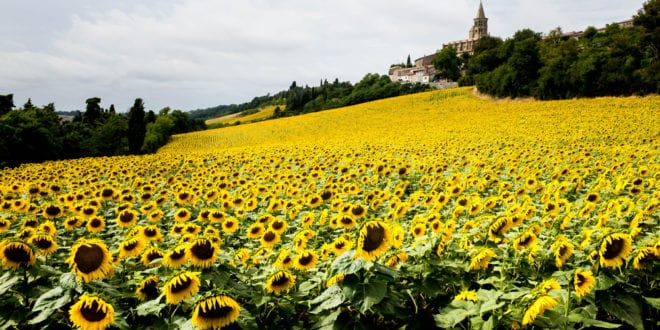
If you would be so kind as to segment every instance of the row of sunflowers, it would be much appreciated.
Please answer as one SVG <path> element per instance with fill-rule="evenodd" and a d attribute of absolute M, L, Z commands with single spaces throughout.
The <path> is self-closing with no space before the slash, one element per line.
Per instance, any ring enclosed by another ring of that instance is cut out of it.
<path fill-rule="evenodd" d="M 81 159 L 28 165 L 0 171 L 0 328 L 245 328 L 516 328 L 651 328 L 659 326 L 660 195 L 658 138 L 660 134 L 659 96 L 542 102 L 483 100 L 462 88 L 406 96 L 302 116 L 177 136 L 155 155 Z"/>

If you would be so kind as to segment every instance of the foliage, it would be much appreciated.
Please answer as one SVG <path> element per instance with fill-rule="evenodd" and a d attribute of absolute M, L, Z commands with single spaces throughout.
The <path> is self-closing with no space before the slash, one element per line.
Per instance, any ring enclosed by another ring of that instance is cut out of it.
<path fill-rule="evenodd" d="M 460 328 L 633 328 L 657 328 L 660 317 L 659 284 L 660 250 L 658 175 L 658 96 L 550 101 L 495 101 L 474 97 L 468 87 L 408 95 L 300 116 L 177 135 L 155 154 L 78 159 L 25 165 L 0 170 L 0 324 L 7 328 L 66 328 L 85 323 L 84 314 L 123 329 L 193 328 L 191 324 L 251 329 Z M 174 115 L 163 109 L 151 127 L 174 128 Z M 92 301 L 106 309 L 81 312 L 81 301 Z M 58 246 L 50 251 L 45 249 L 49 239 Z"/>
<path fill-rule="evenodd" d="M 71 121 L 62 120 L 55 111 L 55 107 L 52 103 L 43 107 L 35 107 L 30 100 L 21 108 L 9 111 L 0 117 L 0 167 L 9 166 L 17 166 L 23 163 L 94 156 L 104 156 L 123 155 L 131 153 L 153 152 L 166 143 L 171 135 L 204 129 L 205 125 L 202 121 L 191 119 L 183 112 L 176 110 L 170 113 L 169 110 L 158 116 L 151 112 L 152 122 L 146 120 L 141 98 L 137 100 L 128 115 L 115 113 L 113 105 L 109 110 L 102 109 L 100 105 L 101 99 L 97 97 L 87 99 L 87 111 L 83 114 L 78 113 Z M 148 135 L 149 140 L 145 142 L 148 125 L 164 125 L 168 127 L 152 128 Z M 157 118 L 166 117 L 156 124 Z M 171 123 L 171 127 L 162 123 Z M 12 101 L 9 95 L 6 100 Z M 5 102 L 13 106 L 13 102 Z"/>
<path fill-rule="evenodd" d="M 622 28 L 617 24 L 611 24 L 601 31 L 589 26 L 578 39 L 565 34 L 558 28 L 552 31 L 543 39 L 539 34 L 527 29 L 519 31 L 511 38 L 503 41 L 490 37 L 481 38 L 475 45 L 475 52 L 465 66 L 465 74 L 461 79 L 462 86 L 474 81 L 479 91 L 500 97 L 534 97 L 540 99 L 560 99 L 576 97 L 590 97 L 610 95 L 624 95 L 658 93 L 660 89 L 660 62 L 658 56 L 658 23 L 660 17 L 658 0 L 652 0 L 646 2 L 634 18 L 632 28 Z"/>
<path fill-rule="evenodd" d="M 449 80 L 454 81 L 458 80 L 461 77 L 460 68 L 462 64 L 461 61 L 457 55 L 456 50 L 453 46 L 449 46 L 444 48 L 436 54 L 433 60 L 433 64 L 438 73 L 437 72 L 438 77 Z"/>

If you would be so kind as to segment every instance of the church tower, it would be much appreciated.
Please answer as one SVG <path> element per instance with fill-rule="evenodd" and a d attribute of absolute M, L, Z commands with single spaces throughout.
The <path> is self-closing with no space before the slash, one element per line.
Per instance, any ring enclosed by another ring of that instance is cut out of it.
<path fill-rule="evenodd" d="M 474 18 L 474 24 L 470 30 L 469 35 L 469 40 L 477 40 L 483 37 L 488 35 L 488 28 L 487 24 L 488 18 L 485 17 L 485 15 L 482 2 L 480 0 L 480 3 L 476 18 Z"/>

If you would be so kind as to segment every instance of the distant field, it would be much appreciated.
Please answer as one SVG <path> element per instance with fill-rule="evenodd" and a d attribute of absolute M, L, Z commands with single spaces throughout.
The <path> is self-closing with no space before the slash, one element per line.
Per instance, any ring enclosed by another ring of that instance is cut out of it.
<path fill-rule="evenodd" d="M 208 125 L 217 124 L 232 124 L 238 121 L 245 123 L 262 120 L 273 116 L 276 106 L 270 106 L 263 108 L 259 109 L 258 112 L 247 115 L 242 115 L 242 113 L 232 114 L 220 117 L 207 120 L 204 122 Z M 280 108 L 284 108 L 281 105 Z"/>
<path fill-rule="evenodd" d="M 177 135 L 156 154 L 106 158 L 90 158 L 26 165 L 0 171 L 0 323 L 19 328 L 70 328 L 83 323 L 83 329 L 102 329 L 110 323 L 124 329 L 244 328 L 301 329 L 514 329 L 657 328 L 660 315 L 658 292 L 660 279 L 660 96 L 582 99 L 558 101 L 496 100 L 475 96 L 468 87 L 409 95 L 303 115 Z M 273 113 L 267 108 L 252 116 L 228 119 L 245 121 Z"/>

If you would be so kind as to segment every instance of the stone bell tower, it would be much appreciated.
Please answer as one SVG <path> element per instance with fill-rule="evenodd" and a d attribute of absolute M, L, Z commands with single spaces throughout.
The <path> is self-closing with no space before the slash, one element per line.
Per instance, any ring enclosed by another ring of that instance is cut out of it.
<path fill-rule="evenodd" d="M 469 33 L 469 40 L 477 40 L 483 37 L 488 35 L 488 24 L 487 26 L 488 19 L 485 15 L 482 2 L 480 0 L 480 3 L 476 18 L 474 18 L 474 23 Z"/>

